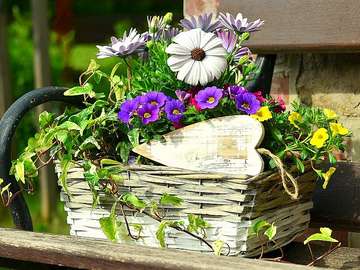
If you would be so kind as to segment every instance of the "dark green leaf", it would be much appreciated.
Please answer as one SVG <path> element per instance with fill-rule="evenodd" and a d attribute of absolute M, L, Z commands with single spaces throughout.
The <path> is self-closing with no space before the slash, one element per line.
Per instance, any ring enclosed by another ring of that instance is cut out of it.
<path fill-rule="evenodd" d="M 302 173 L 304 173 L 305 169 L 304 165 L 301 160 L 295 157 L 294 157 L 296 164 L 298 170 Z"/>

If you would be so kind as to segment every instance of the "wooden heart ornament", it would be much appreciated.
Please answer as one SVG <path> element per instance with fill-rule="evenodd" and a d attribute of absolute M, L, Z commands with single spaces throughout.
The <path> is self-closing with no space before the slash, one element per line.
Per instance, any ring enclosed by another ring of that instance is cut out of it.
<path fill-rule="evenodd" d="M 199 171 L 216 172 L 230 174 L 239 174 L 256 175 L 263 171 L 264 163 L 260 155 L 256 149 L 260 144 L 264 136 L 264 127 L 260 122 L 246 115 L 235 115 L 233 116 L 220 117 L 197 123 L 181 128 L 164 135 L 164 140 L 160 141 L 152 141 L 149 143 L 142 144 L 134 148 L 133 152 L 152 160 L 167 166 Z"/>

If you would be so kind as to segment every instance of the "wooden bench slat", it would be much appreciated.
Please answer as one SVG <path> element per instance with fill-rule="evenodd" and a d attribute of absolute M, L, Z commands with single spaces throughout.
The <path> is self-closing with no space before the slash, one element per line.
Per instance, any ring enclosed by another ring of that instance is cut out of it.
<path fill-rule="evenodd" d="M 68 236 L 28 232 L 9 229 L 0 229 L 0 257 L 9 258 L 19 260 L 55 265 L 61 265 L 69 267 L 80 268 L 129 270 L 174 269 L 184 270 L 197 269 L 216 270 L 220 269 L 225 270 L 231 269 L 264 270 L 274 270 L 276 269 L 285 270 L 318 269 L 316 268 L 309 268 L 304 266 L 271 262 L 253 259 L 222 257 L 191 252 L 151 248 L 132 245 L 116 244 L 108 241 Z"/>
<path fill-rule="evenodd" d="M 248 44 L 255 52 L 268 53 L 291 51 L 331 51 L 336 53 L 360 51 L 360 0 L 271 0 L 273 1 L 265 0 L 219 0 L 218 11 L 227 11 L 233 14 L 240 12 L 245 16 L 253 20 L 259 18 L 265 20 L 265 25 L 260 33 L 255 33 L 251 38 Z"/>

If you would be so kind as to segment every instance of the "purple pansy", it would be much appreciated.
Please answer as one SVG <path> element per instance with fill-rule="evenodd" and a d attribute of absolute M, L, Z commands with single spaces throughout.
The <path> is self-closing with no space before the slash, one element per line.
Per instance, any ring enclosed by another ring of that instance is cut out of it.
<path fill-rule="evenodd" d="M 137 112 L 142 121 L 143 124 L 149 124 L 149 123 L 157 121 L 159 117 L 159 112 L 160 110 L 158 106 L 156 106 L 149 104 L 145 104 L 140 108 L 139 108 Z"/>
<path fill-rule="evenodd" d="M 175 93 L 177 97 L 181 102 L 185 102 L 187 100 L 191 97 L 191 94 L 185 91 L 183 91 L 179 89 L 175 91 Z"/>
<path fill-rule="evenodd" d="M 245 87 L 234 85 L 232 85 L 227 88 L 229 96 L 230 96 L 230 98 L 234 99 L 237 95 L 247 92 L 247 89 Z"/>
<path fill-rule="evenodd" d="M 161 92 L 153 91 L 151 92 L 149 92 L 142 96 L 141 96 L 140 100 L 141 104 L 149 104 L 153 105 L 157 107 L 162 107 L 165 103 L 167 99 L 166 95 Z"/>
<path fill-rule="evenodd" d="M 195 96 L 195 100 L 200 108 L 201 109 L 210 109 L 215 108 L 218 104 L 223 94 L 223 90 L 214 86 L 212 87 L 207 87 L 204 89 L 198 92 Z"/>
<path fill-rule="evenodd" d="M 258 31 L 260 28 L 264 23 L 265 22 L 259 19 L 255 21 L 251 22 L 248 22 L 248 19 L 243 17 L 241 13 L 238 13 L 236 17 L 235 17 L 229 13 L 223 14 L 225 13 L 220 13 L 219 16 L 219 20 L 224 27 L 230 30 L 231 30 L 235 31 L 239 33 L 250 32 Z"/>
<path fill-rule="evenodd" d="M 237 40 L 236 35 L 234 32 L 235 31 L 231 31 L 223 30 L 221 29 L 216 32 L 217 35 L 221 40 L 223 44 L 223 47 L 228 51 L 226 52 L 230 53 L 234 50 L 236 43 Z"/>
<path fill-rule="evenodd" d="M 213 22 L 212 18 L 213 16 L 212 12 L 207 14 L 205 14 L 198 16 L 193 16 L 181 20 L 180 23 L 181 26 L 188 30 L 193 30 L 191 29 L 199 28 L 204 31 L 207 32 L 213 32 L 218 29 L 221 25 L 221 24 L 216 18 Z"/>
<path fill-rule="evenodd" d="M 236 103 L 236 107 L 240 110 L 248 114 L 254 114 L 259 110 L 260 106 L 261 106 L 259 101 L 254 94 L 253 94 L 249 92 L 245 92 L 238 94 L 235 98 Z"/>
<path fill-rule="evenodd" d="M 129 123 L 131 119 L 131 118 L 136 112 L 139 106 L 139 102 L 138 99 L 135 98 L 135 99 L 126 100 L 121 106 L 118 114 L 118 118 L 124 123 Z"/>
<path fill-rule="evenodd" d="M 183 103 L 181 101 L 174 99 L 170 99 L 166 102 L 165 107 L 165 112 L 167 116 L 167 117 L 170 121 L 178 124 L 183 116 L 183 112 L 185 111 L 185 107 Z"/>
<path fill-rule="evenodd" d="M 96 46 L 99 50 L 96 56 L 100 59 L 114 56 L 123 57 L 136 53 L 140 53 L 144 51 L 147 39 L 148 39 L 148 33 L 139 34 L 136 29 L 130 29 L 129 34 L 125 32 L 122 38 L 117 39 L 116 37 L 111 37 L 111 44 L 108 46 Z"/>

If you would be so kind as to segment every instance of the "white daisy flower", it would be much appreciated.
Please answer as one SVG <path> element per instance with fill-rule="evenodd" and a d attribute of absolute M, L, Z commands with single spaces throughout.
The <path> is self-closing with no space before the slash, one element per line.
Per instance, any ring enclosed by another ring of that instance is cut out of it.
<path fill-rule="evenodd" d="M 220 77 L 227 65 L 226 56 L 227 52 L 223 46 L 221 40 L 214 34 L 205 32 L 198 28 L 186 32 L 182 32 L 173 38 L 173 43 L 167 47 L 166 52 L 171 55 L 167 62 L 172 71 L 177 72 L 177 79 L 185 82 L 191 85 L 197 85 L 199 84 L 204 85 Z"/>

